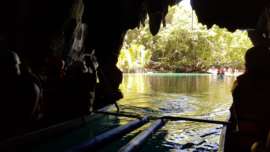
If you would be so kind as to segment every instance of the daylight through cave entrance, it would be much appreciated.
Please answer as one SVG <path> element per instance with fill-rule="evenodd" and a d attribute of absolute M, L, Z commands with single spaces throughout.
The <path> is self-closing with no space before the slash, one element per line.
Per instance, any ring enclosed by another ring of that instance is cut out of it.
<path fill-rule="evenodd" d="M 160 28 L 160 32 L 155 36 L 151 35 L 148 25 L 128 31 L 118 61 L 118 66 L 124 73 L 123 81 L 120 88 L 124 95 L 124 98 L 118 102 L 121 112 L 141 115 L 156 116 L 178 116 L 214 120 L 227 121 L 229 117 L 229 109 L 232 103 L 231 90 L 236 77 L 244 71 L 244 54 L 252 45 L 246 31 L 242 30 L 238 30 L 231 32 L 224 28 L 221 28 L 216 25 L 209 29 L 197 21 L 196 13 L 193 13 L 188 1 L 184 1 L 179 4 L 170 8 L 166 18 L 166 26 Z M 222 127 L 217 125 L 202 123 L 183 122 L 171 122 L 167 124 L 159 131 L 153 135 L 152 142 L 148 142 L 143 149 L 146 151 L 155 151 L 185 149 L 192 151 L 200 150 L 204 151 L 220 149 L 220 140 Z M 153 140 L 162 144 L 156 148 L 153 144 Z"/>
<path fill-rule="evenodd" d="M 166 18 L 166 26 L 160 28 L 160 32 L 155 36 L 151 35 L 148 24 L 146 26 L 142 26 L 133 30 L 129 30 L 126 36 L 121 52 L 118 63 L 118 67 L 125 73 L 166 72 L 178 73 L 189 72 L 205 72 L 209 71 L 214 72 L 213 69 L 218 68 L 225 68 L 231 72 L 240 72 L 244 70 L 244 55 L 247 49 L 252 47 L 252 45 L 247 35 L 247 32 L 243 30 L 238 30 L 231 32 L 224 28 L 220 28 L 215 25 L 210 29 L 198 22 L 196 15 L 192 10 L 188 0 L 186 0 L 170 8 Z"/>

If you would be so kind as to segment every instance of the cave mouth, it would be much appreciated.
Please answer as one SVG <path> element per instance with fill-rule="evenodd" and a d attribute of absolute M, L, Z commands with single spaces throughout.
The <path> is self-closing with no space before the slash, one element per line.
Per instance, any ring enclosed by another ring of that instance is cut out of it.
<path fill-rule="evenodd" d="M 24 75 L 15 81 L 19 84 L 12 83 L 13 87 L 2 86 L 1 91 L 10 91 L 5 88 L 15 88 L 17 92 L 2 93 L 2 95 L 15 98 L 10 100 L 6 108 L 6 103 L 2 102 L 2 116 L 9 116 L 4 112 L 8 110 L 11 117 L 5 119 L 12 127 L 2 125 L 3 134 L 11 132 L 19 128 L 18 135 L 32 129 L 38 129 L 53 124 L 80 117 L 110 104 L 115 104 L 120 99 L 124 101 L 119 102 L 121 110 L 131 109 L 125 105 L 125 101 L 138 112 L 162 112 L 172 114 L 184 112 L 194 112 L 196 108 L 188 105 L 187 101 L 194 101 L 199 94 L 191 94 L 192 90 L 196 92 L 202 90 L 202 94 L 227 95 L 224 100 L 226 108 L 220 108 L 215 99 L 204 97 L 200 106 L 202 114 L 207 114 L 209 109 L 217 113 L 221 110 L 228 109 L 227 99 L 230 99 L 231 82 L 235 77 L 220 78 L 213 81 L 203 78 L 200 82 L 207 86 L 200 89 L 198 79 L 187 77 L 181 81 L 177 79 L 161 80 L 168 73 L 174 73 L 178 77 L 177 73 L 207 73 L 212 69 L 222 68 L 244 70 L 244 54 L 247 49 L 252 46 L 245 31 L 237 30 L 232 33 L 215 25 L 209 29 L 198 22 L 190 7 L 186 8 L 188 1 L 182 1 L 179 6 L 171 7 L 168 15 L 167 8 L 181 1 L 179 0 L 169 0 L 164 5 L 165 0 L 147 0 L 147 10 L 145 10 L 145 1 L 107 1 L 105 6 L 101 0 L 43 0 L 36 2 L 32 0 L 25 1 L 24 0 L 4 2 L 8 5 L 0 5 L 0 15 L 3 24 L 0 25 L 0 49 L 17 52 L 21 60 Z M 201 15 L 200 22 L 216 23 L 232 30 L 243 27 L 249 21 L 248 27 L 255 28 L 257 18 L 260 7 L 255 11 L 249 11 L 249 8 L 243 9 L 249 12 L 246 16 L 244 12 L 231 11 L 227 16 L 228 11 L 221 8 L 214 21 L 208 14 L 216 10 L 217 3 L 228 3 L 227 6 L 231 5 L 230 1 L 213 2 L 214 5 L 207 5 L 210 1 L 193 0 L 196 13 Z M 141 76 L 128 77 L 135 80 L 133 84 L 125 83 L 128 79 L 123 73 L 157 73 L 159 77 L 144 82 Z M 21 96 L 23 91 L 29 91 L 29 98 L 34 101 L 26 104 L 20 101 L 30 101 L 17 98 L 17 94 Z M 150 25 L 135 29 L 142 21 L 147 14 L 154 18 L 146 20 Z M 17 123 L 12 115 L 19 116 L 25 112 L 23 106 L 27 106 L 27 115 Z M 231 16 L 243 17 L 247 20 L 239 20 L 242 24 L 237 24 L 238 20 L 226 20 Z M 160 24 L 167 14 L 166 27 L 160 28 Z M 125 94 L 130 91 L 135 90 L 142 94 Z M 9 103 L 15 103 L 21 105 L 14 109 Z M 211 103 L 219 109 L 212 109 L 207 106 Z M 258 4 L 263 6 L 268 0 L 262 0 Z M 87 61 L 94 60 L 98 62 L 98 66 Z M 203 92 L 208 87 L 213 89 L 207 93 Z M 95 51 L 96 58 L 92 59 L 92 51 Z M 34 120 L 29 125 L 23 121 Z M 25 89 L 24 84 L 29 85 L 29 90 Z M 224 87 L 221 82 L 230 83 Z M 143 92 L 152 89 L 156 92 Z M 3 81 L 13 77 L 4 77 Z M 235 24 L 232 28 L 228 28 L 231 24 Z M 119 50 L 122 46 L 121 54 L 119 56 Z M 211 87 L 217 85 L 218 90 Z M 233 6 L 238 8 L 243 4 Z M 34 93 L 37 98 L 31 98 Z M 158 101 L 152 104 L 148 101 Z M 118 69 L 115 65 L 118 60 Z M 240 0 L 239 4 L 246 1 Z M 222 89 L 226 87 L 226 93 Z M 38 128 L 32 128 L 32 124 Z M 177 100 L 166 100 L 176 98 Z M 6 85 L 10 85 L 8 80 Z M 184 95 L 179 98 L 179 94 Z M 149 107 L 144 109 L 139 107 Z"/>
<path fill-rule="evenodd" d="M 249 38 L 246 30 L 236 30 L 231 32 L 214 24 L 211 28 L 208 28 L 200 23 L 199 23 L 196 15 L 192 9 L 188 0 L 184 0 L 178 4 L 169 8 L 169 10 L 165 20 L 167 24 L 163 24 L 158 34 L 154 36 L 151 35 L 148 24 L 132 30 L 128 31 L 125 37 L 117 65 L 124 73 L 137 73 L 148 72 L 177 73 L 194 72 L 203 73 L 215 68 L 226 68 L 231 70 L 244 71 L 244 55 L 247 49 L 251 48 L 252 44 Z M 149 22 L 149 18 L 147 18 L 145 22 Z"/>

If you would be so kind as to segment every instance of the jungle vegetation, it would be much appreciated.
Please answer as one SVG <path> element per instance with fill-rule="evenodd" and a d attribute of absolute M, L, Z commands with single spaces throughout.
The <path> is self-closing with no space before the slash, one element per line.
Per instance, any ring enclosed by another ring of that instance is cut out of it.
<path fill-rule="evenodd" d="M 199 24 L 195 14 L 189 9 L 185 7 L 180 3 L 180 5 L 170 8 L 166 18 L 166 27 L 162 27 L 156 36 L 152 36 L 148 26 L 141 26 L 139 29 L 135 29 L 128 31 L 119 57 L 118 66 L 123 72 L 144 72 L 148 71 L 157 72 L 204 72 L 213 67 L 228 67 L 232 68 L 243 69 L 244 63 L 244 54 L 248 48 L 252 47 L 252 44 L 249 39 L 245 30 L 237 30 L 233 32 L 229 32 L 227 29 L 214 26 L 208 30 L 206 26 Z"/>

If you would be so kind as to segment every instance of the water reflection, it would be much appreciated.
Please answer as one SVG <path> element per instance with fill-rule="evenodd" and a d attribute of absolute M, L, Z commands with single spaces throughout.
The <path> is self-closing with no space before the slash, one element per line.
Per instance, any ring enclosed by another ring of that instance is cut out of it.
<path fill-rule="evenodd" d="M 231 89 L 235 77 L 229 76 L 225 76 L 223 80 L 214 75 L 202 74 L 125 74 L 121 88 L 122 92 L 123 91 L 125 98 L 119 102 L 122 111 L 145 115 L 164 116 L 162 115 L 185 116 L 194 117 L 204 119 L 222 120 L 226 121 L 229 114 L 228 110 L 232 102 Z M 155 134 L 144 148 L 143 151 L 176 151 L 180 150 L 193 151 L 217 151 L 218 149 L 219 136 L 222 128 L 220 125 L 190 122 L 184 122 L 171 122 L 169 123 Z M 160 146 L 155 146 L 156 141 L 160 143 Z"/>
<path fill-rule="evenodd" d="M 124 76 L 123 83 L 121 86 L 121 90 L 123 91 L 125 98 L 119 102 L 122 107 L 122 110 L 132 111 L 136 113 L 144 111 L 149 112 L 149 114 L 154 114 L 152 113 L 163 115 L 169 114 L 178 115 L 191 115 L 198 116 L 210 115 L 214 113 L 218 115 L 225 115 L 221 112 L 228 110 L 232 101 L 231 92 L 231 88 L 235 77 L 226 77 L 223 79 L 218 79 L 218 77 L 214 75 L 200 74 L 128 74 Z"/>

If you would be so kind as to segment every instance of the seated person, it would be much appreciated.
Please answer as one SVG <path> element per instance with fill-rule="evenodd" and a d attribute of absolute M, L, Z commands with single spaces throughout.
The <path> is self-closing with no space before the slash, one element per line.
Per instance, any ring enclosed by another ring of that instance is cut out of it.
<path fill-rule="evenodd" d="M 226 140 L 227 144 L 227 151 L 250 151 L 253 143 L 258 141 L 262 141 L 266 140 L 267 135 L 270 125 L 270 109 L 269 111 L 270 103 L 269 91 L 270 81 L 270 51 L 268 46 L 264 45 L 258 45 L 248 50 L 245 55 L 246 69 L 245 73 L 238 77 L 233 90 L 233 104 L 231 108 L 231 120 L 232 124 L 229 128 L 228 132 L 229 132 L 228 139 Z"/>
<path fill-rule="evenodd" d="M 96 81 L 95 71 L 89 64 L 90 60 L 87 56 L 82 60 L 74 61 L 69 64 L 65 67 L 64 63 L 60 58 L 52 57 L 49 61 L 47 65 L 47 78 L 44 84 L 44 116 L 44 120 L 45 124 L 52 124 L 72 119 L 89 114 L 91 110 L 94 98 L 94 92 Z"/>
<path fill-rule="evenodd" d="M 43 94 L 44 98 L 43 99 L 44 103 L 42 109 L 44 113 L 43 121 L 45 126 L 50 124 L 55 123 L 62 119 L 63 115 L 64 117 L 65 115 L 62 111 L 65 106 L 64 95 L 65 97 L 64 88 L 64 67 L 65 65 L 62 59 L 57 57 L 51 56 L 49 57 L 48 57 L 46 65 L 45 64 L 46 70 L 44 67 L 44 74 L 47 78 L 43 80 L 44 93 Z"/>
<path fill-rule="evenodd" d="M 96 81 L 96 77 L 94 71 L 95 70 L 91 71 L 90 69 L 87 65 L 87 63 L 79 61 L 75 61 L 74 63 L 67 68 L 66 76 L 65 83 L 66 81 L 65 88 L 66 95 L 65 97 L 66 105 L 65 109 L 67 110 L 68 116 L 72 118 L 89 114 L 91 112 L 94 96 L 94 92 Z"/>
<path fill-rule="evenodd" d="M 5 50 L 1 50 L 0 57 L 0 65 L 2 72 L 0 76 L 0 102 L 1 100 L 0 107 L 0 117 L 1 123 L 0 128 L 1 140 L 27 131 L 33 127 L 32 121 L 36 120 L 36 115 L 39 108 L 38 108 L 40 89 L 34 81 L 28 76 L 22 74 L 20 66 L 20 60 L 18 56 L 15 52 Z"/>

